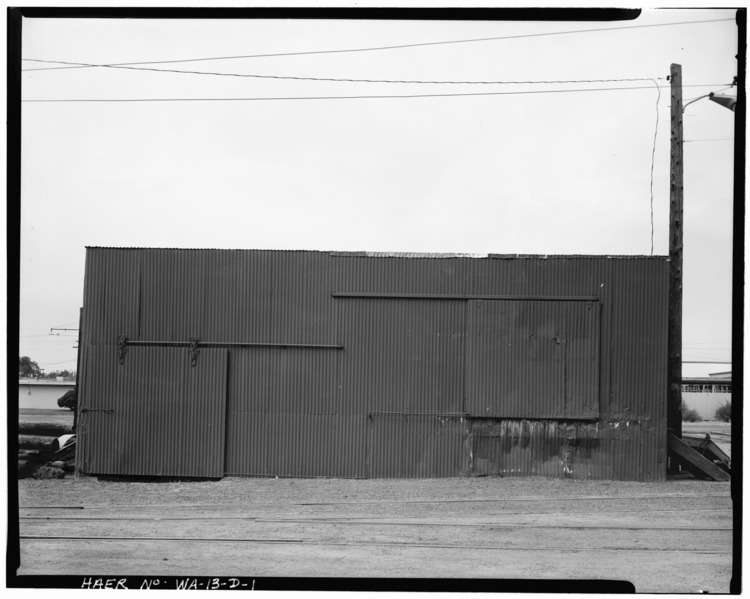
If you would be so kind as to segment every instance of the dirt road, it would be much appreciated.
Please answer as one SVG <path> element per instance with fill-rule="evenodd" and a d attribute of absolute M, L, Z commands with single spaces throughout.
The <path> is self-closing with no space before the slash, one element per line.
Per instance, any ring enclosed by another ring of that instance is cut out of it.
<path fill-rule="evenodd" d="M 728 593 L 731 574 L 732 513 L 729 484 L 692 480 L 672 481 L 664 484 L 494 478 L 405 480 L 267 479 L 228 478 L 218 482 L 140 483 L 67 478 L 53 481 L 25 480 L 20 482 L 21 574 L 81 574 L 310 577 L 511 578 L 615 579 L 632 581 L 638 592 Z"/>

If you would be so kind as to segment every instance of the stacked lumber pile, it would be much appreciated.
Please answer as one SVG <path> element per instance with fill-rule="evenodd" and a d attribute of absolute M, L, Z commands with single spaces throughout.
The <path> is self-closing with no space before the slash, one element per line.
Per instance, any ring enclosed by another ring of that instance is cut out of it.
<path fill-rule="evenodd" d="M 18 433 L 18 478 L 25 478 L 33 476 L 39 478 L 62 478 L 66 472 L 74 472 L 75 450 L 75 436 L 72 429 L 69 425 L 53 422 L 20 422 Z"/>

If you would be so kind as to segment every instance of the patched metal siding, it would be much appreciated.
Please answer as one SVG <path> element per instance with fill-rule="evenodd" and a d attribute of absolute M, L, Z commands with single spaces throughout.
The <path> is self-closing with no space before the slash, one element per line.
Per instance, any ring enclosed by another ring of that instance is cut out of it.
<path fill-rule="evenodd" d="M 129 347 L 121 365 L 115 346 L 91 346 L 84 349 L 82 364 L 84 372 L 79 403 L 78 435 L 81 440 L 77 457 L 79 468 L 85 472 L 96 474 L 209 477 L 222 477 L 224 469 L 226 376 L 227 352 L 221 349 L 201 350 L 196 365 L 191 366 L 187 348 Z"/>
<path fill-rule="evenodd" d="M 514 418 L 596 418 L 599 412 L 599 304 L 591 301 L 495 301 L 473 300 L 468 303 L 466 372 L 467 390 L 467 411 L 471 416 Z"/>
<path fill-rule="evenodd" d="M 541 476 L 579 479 L 664 481 L 666 453 L 666 423 L 654 423 L 648 420 L 605 421 L 600 423 L 541 420 L 510 420 L 476 419 L 472 421 L 471 442 L 471 475 L 476 476 Z"/>
<path fill-rule="evenodd" d="M 466 449 L 466 442 L 469 425 L 467 419 L 457 416 L 434 414 L 399 414 L 373 413 L 369 415 L 368 434 L 367 472 L 369 478 L 432 478 L 466 476 L 469 472 L 469 456 Z"/>

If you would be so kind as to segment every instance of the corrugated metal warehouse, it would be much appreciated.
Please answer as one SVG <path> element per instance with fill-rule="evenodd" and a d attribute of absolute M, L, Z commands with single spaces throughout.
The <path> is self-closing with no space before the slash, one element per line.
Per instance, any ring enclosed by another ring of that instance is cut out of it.
<path fill-rule="evenodd" d="M 212 477 L 232 476 L 373 477 L 540 476 L 655 481 L 666 477 L 667 324 L 669 263 L 667 257 L 605 256 L 469 256 L 296 251 L 87 248 L 79 382 L 78 468 L 88 474 Z"/>

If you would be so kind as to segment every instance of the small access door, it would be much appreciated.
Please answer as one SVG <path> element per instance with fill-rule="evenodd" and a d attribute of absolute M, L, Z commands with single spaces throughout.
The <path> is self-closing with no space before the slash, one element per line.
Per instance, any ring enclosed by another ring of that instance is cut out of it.
<path fill-rule="evenodd" d="M 599 414 L 599 385 L 600 303 L 592 301 L 541 300 L 470 300 L 467 307 L 466 411 L 475 417 L 595 419 Z"/>
<path fill-rule="evenodd" d="M 89 346 L 84 349 L 77 430 L 79 451 L 78 466 L 82 472 L 93 474 L 196 477 L 219 478 L 224 472 L 227 364 L 227 349 L 201 349 L 192 366 L 188 347 L 128 347 L 121 365 L 116 346 Z"/>

